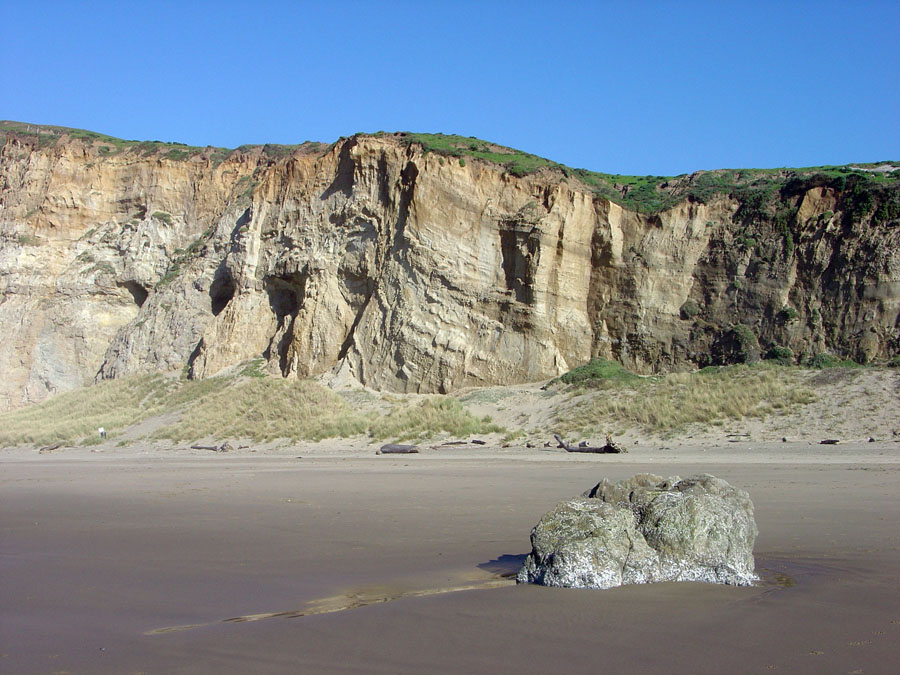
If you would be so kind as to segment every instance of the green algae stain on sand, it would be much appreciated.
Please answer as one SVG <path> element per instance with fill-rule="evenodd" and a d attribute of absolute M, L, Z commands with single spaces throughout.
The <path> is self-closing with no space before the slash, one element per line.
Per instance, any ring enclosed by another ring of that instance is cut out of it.
<path fill-rule="evenodd" d="M 333 596 L 308 601 L 301 609 L 243 615 L 210 622 L 164 627 L 146 631 L 145 635 L 157 635 L 190 630 L 222 623 L 246 623 L 275 618 L 299 618 L 356 609 L 376 604 L 411 598 L 425 597 L 450 593 L 498 588 L 516 585 L 515 579 L 507 575 L 493 575 L 489 578 L 464 581 L 456 585 L 425 588 L 401 589 L 380 586 L 358 589 Z"/>
<path fill-rule="evenodd" d="M 775 584 L 780 587 L 785 588 L 793 588 L 796 584 L 796 580 L 791 576 L 784 573 L 778 572 L 773 575 L 772 579 Z"/>

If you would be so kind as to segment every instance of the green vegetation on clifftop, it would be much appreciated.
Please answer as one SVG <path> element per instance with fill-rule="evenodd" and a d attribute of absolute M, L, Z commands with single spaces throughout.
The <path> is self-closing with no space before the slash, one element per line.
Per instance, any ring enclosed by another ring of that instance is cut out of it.
<path fill-rule="evenodd" d="M 580 184 L 598 196 L 637 212 L 655 214 L 686 200 L 704 203 L 717 196 L 730 196 L 742 204 L 734 219 L 743 222 L 764 219 L 775 220 L 786 228 L 792 215 L 792 197 L 811 187 L 829 187 L 851 195 L 848 217 L 856 220 L 869 215 L 880 222 L 900 220 L 900 204 L 897 194 L 900 183 L 900 162 L 863 163 L 854 165 L 767 169 L 721 169 L 674 176 L 634 176 L 599 172 L 570 167 L 536 155 L 475 138 L 456 135 L 403 132 L 392 133 L 378 132 L 374 134 L 357 133 L 354 137 L 392 138 L 401 143 L 420 146 L 424 152 L 457 159 L 459 166 L 467 167 L 466 159 L 476 159 L 497 166 L 512 175 L 522 177 L 542 171 L 556 171 L 567 180 Z M 233 150 L 227 148 L 190 146 L 171 142 L 125 140 L 91 131 L 64 127 L 1 121 L 0 126 L 0 148 L 10 134 L 31 139 L 38 148 L 54 147 L 63 137 L 93 144 L 100 156 L 110 156 L 127 152 L 159 156 L 175 161 L 202 155 L 217 163 L 236 152 L 247 152 L 259 148 L 264 157 L 274 162 L 297 152 L 324 153 L 331 145 L 308 141 L 298 145 L 245 145 Z"/>
<path fill-rule="evenodd" d="M 460 159 L 475 158 L 500 166 L 510 174 L 521 177 L 544 170 L 554 170 L 563 174 L 565 178 L 579 182 L 599 196 L 641 213 L 655 214 L 686 200 L 704 203 L 719 195 L 730 196 L 743 203 L 741 217 L 759 215 L 776 218 L 786 198 L 798 193 L 803 187 L 828 186 L 842 191 L 850 187 L 862 195 L 878 192 L 880 188 L 900 186 L 900 162 L 886 162 L 837 166 L 824 166 L 790 169 L 727 169 L 698 172 L 676 176 L 633 176 L 598 172 L 580 168 L 572 168 L 539 156 L 472 137 L 454 135 L 401 132 L 392 135 L 379 132 L 376 137 L 392 136 L 409 145 L 418 145 L 426 152 Z M 862 205 L 880 200 L 861 196 Z M 900 210 L 895 204 L 893 218 L 900 217 Z M 888 171 L 882 167 L 899 167 Z"/>
<path fill-rule="evenodd" d="M 259 148 L 262 155 L 271 160 L 284 158 L 299 150 L 307 152 L 320 152 L 327 148 L 327 144 L 309 141 L 296 145 L 265 144 L 261 145 L 243 145 L 236 149 L 212 146 L 192 146 L 177 142 L 127 140 L 87 130 L 49 125 L 39 125 L 10 121 L 0 121 L 0 148 L 6 141 L 6 137 L 10 135 L 33 140 L 39 149 L 54 147 L 63 139 L 78 140 L 94 146 L 101 157 L 108 157 L 130 152 L 144 157 L 157 156 L 174 161 L 180 161 L 203 155 L 217 164 L 236 152 L 246 153 Z"/>

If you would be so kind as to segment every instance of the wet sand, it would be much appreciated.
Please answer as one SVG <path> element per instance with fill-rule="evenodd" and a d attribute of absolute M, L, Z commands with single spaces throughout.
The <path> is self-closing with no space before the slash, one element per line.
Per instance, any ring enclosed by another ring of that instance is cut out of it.
<path fill-rule="evenodd" d="M 81 448 L 43 456 L 27 450 L 0 451 L 0 673 L 146 673 L 345 672 L 373 673 L 494 672 L 765 672 L 894 673 L 900 658 L 900 443 L 876 443 L 834 447 L 782 444 L 636 448 L 622 456 L 575 456 L 538 450 L 449 450 L 410 456 L 385 456 L 333 446 L 227 454 L 124 448 L 97 454 Z M 763 583 L 750 589 L 677 582 L 594 591 L 515 586 L 509 578 L 529 550 L 529 530 L 554 503 L 582 492 L 605 476 L 616 480 L 645 470 L 664 475 L 710 472 L 751 493 L 760 531 L 755 553 Z"/>

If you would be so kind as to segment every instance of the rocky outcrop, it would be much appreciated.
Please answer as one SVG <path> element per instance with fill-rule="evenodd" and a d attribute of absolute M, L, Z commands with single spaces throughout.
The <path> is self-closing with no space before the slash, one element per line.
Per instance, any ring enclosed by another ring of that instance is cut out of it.
<path fill-rule="evenodd" d="M 702 202 L 687 200 L 654 216 L 633 212 L 595 194 L 576 178 L 550 168 L 522 177 L 474 157 L 465 163 L 428 152 L 396 135 L 358 136 L 328 146 L 306 145 L 285 153 L 255 147 L 224 154 L 212 148 L 189 152 L 136 145 L 113 151 L 101 141 L 63 135 L 50 144 L 35 136 L 4 130 L 0 152 L 0 322 L 6 338 L 0 346 L 0 408 L 17 407 L 94 380 L 150 371 L 179 369 L 202 378 L 248 358 L 264 357 L 270 372 L 300 378 L 336 370 L 369 386 L 400 392 L 449 392 L 464 386 L 532 381 L 555 376 L 594 357 L 614 359 L 639 372 L 689 368 L 743 355 L 721 345 L 740 326 L 751 332 L 760 352 L 777 343 L 799 355 L 829 351 L 870 361 L 897 353 L 900 306 L 900 230 L 892 219 L 876 222 L 871 214 L 850 218 L 851 196 L 831 188 L 815 187 L 784 197 L 795 207 L 788 224 L 755 219 L 741 200 L 720 194 Z"/>
<path fill-rule="evenodd" d="M 605 480 L 581 497 L 561 503 L 542 517 L 531 533 L 532 549 L 517 577 L 519 582 L 573 588 L 608 588 L 621 585 L 667 581 L 698 581 L 736 585 L 750 585 L 756 580 L 752 550 L 758 532 L 753 513 L 753 506 L 746 492 L 734 488 L 724 481 L 709 475 L 701 475 L 683 480 L 676 476 L 665 479 L 647 473 L 613 484 Z"/>

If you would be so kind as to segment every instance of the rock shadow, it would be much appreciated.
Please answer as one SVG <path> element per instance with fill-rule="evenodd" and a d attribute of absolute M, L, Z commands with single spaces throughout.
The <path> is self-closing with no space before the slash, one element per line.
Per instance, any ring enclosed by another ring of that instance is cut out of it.
<path fill-rule="evenodd" d="M 210 304 L 211 311 L 214 316 L 218 316 L 232 300 L 236 292 L 236 283 L 224 260 L 216 270 L 213 281 L 210 286 L 209 290 Z"/>
<path fill-rule="evenodd" d="M 348 198 L 352 195 L 355 181 L 355 172 L 356 164 L 354 159 L 351 155 L 351 149 L 357 145 L 356 139 L 349 139 L 342 147 L 338 159 L 338 164 L 335 176 L 332 182 L 320 196 L 320 200 L 324 201 L 328 199 L 333 195 L 339 192 Z"/>
<path fill-rule="evenodd" d="M 139 308 L 141 308 L 147 299 L 149 294 L 149 290 L 141 284 L 132 280 L 122 282 L 118 282 L 118 286 L 126 289 L 130 293 L 135 304 Z"/>
<path fill-rule="evenodd" d="M 528 554 L 504 554 L 496 558 L 489 561 L 477 565 L 478 568 L 502 578 L 514 577 L 522 567 Z"/>

